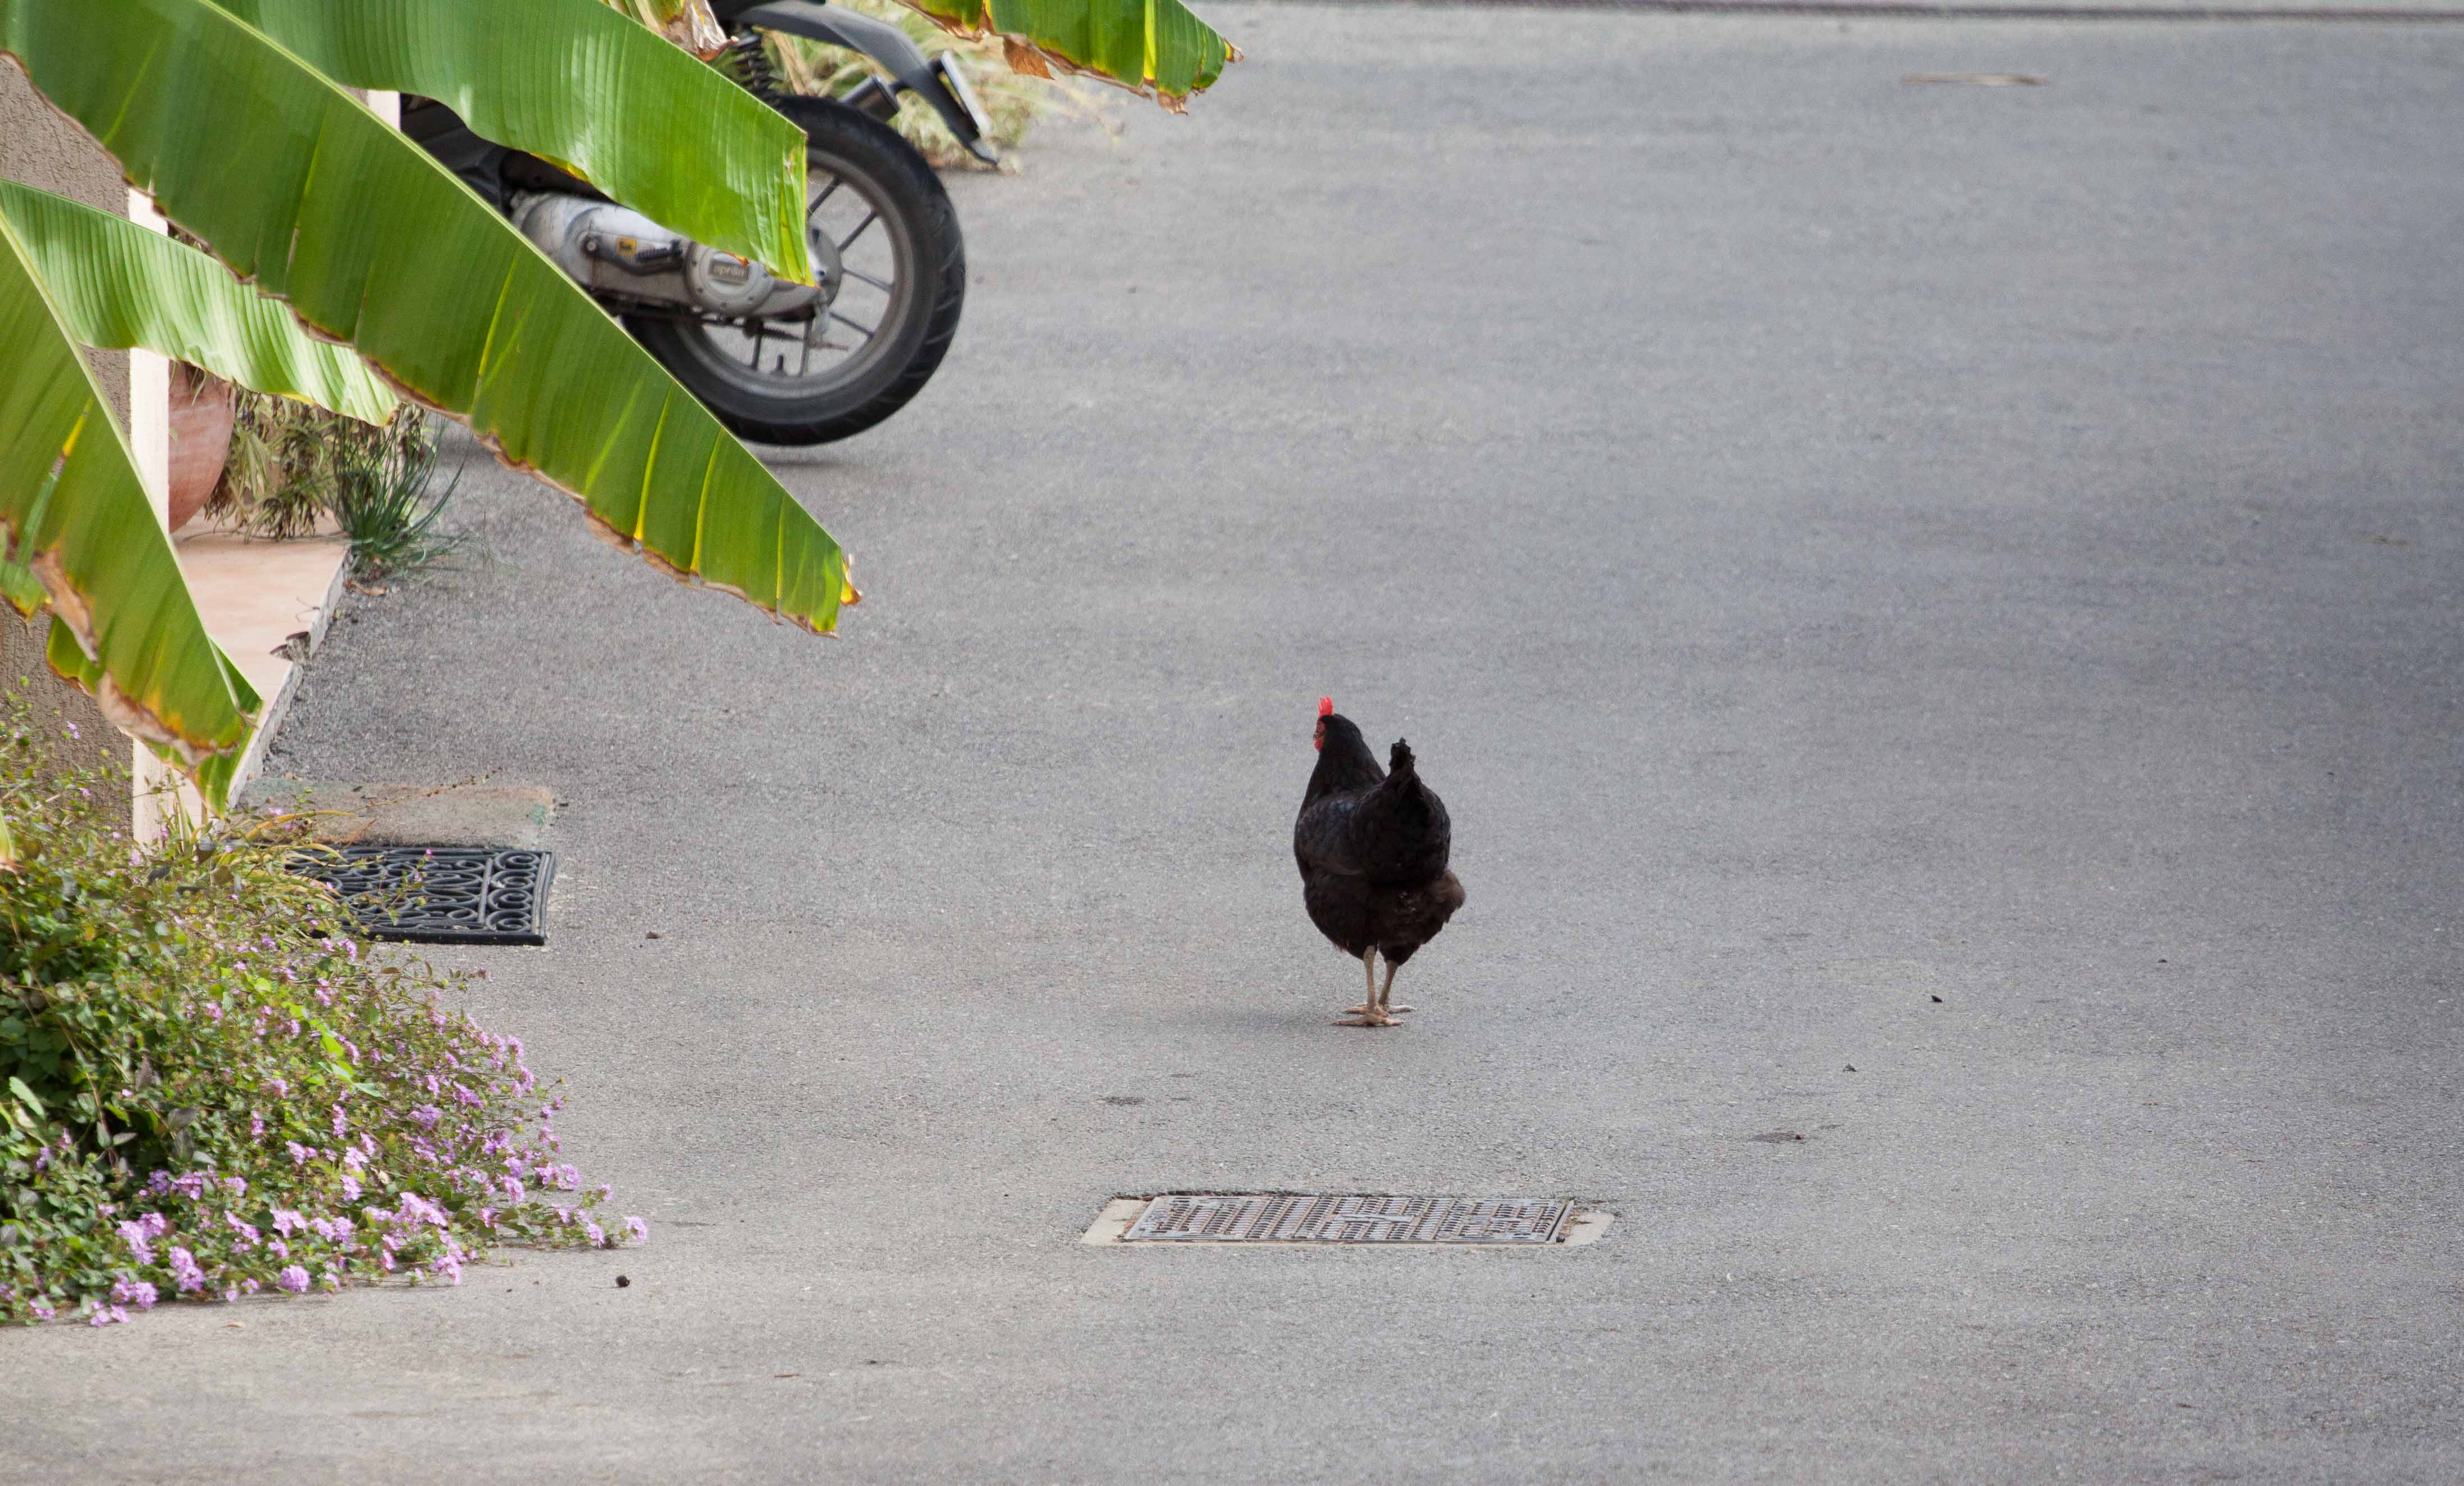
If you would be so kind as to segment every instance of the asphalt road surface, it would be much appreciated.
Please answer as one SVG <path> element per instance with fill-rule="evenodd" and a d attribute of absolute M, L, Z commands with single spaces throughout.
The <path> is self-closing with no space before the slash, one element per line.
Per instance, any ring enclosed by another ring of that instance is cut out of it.
<path fill-rule="evenodd" d="M 2464 302 L 2464 27 L 1867 22 L 1559 11 L 1214 6 L 1250 55 L 1192 115 L 1046 129 L 1021 178 L 956 182 L 974 268 L 958 348 L 922 399 L 878 432 L 775 467 L 855 555 L 868 600 L 826 643 L 616 557 L 554 492 L 476 466 L 461 498 L 492 558 L 352 607 L 313 669 L 275 766 L 318 778 L 548 783 L 563 798 L 549 948 L 490 951 L 479 1014 L 567 1081 L 566 1152 L 653 1228 L 639 1252 L 534 1256 L 445 1288 L 162 1310 L 128 1326 L 0 1335 L 8 1481 L 2451 1481 L 2464 1475 L 2464 971 L 2456 943 Z M 1322 692 L 1384 744 L 1407 735 L 1453 811 L 1468 908 L 1398 979 L 1408 1030 L 1331 1027 L 1360 978 L 1307 924 L 1287 844 Z M 1195 1187 L 1575 1196 L 1618 1214 L 1603 1242 L 1548 1251 L 1090 1249 L 1078 1237 L 1110 1196 Z M 2042 86 L 1909 84 L 1909 74 L 2028 74 Z"/>

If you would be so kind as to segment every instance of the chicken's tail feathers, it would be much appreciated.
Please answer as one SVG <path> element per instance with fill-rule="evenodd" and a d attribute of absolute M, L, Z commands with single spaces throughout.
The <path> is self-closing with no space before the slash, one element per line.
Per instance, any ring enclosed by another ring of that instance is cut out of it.
<path fill-rule="evenodd" d="M 1406 741 L 1398 738 L 1392 747 L 1390 754 L 1389 774 L 1399 775 L 1412 771 L 1415 763 L 1415 756 Z"/>

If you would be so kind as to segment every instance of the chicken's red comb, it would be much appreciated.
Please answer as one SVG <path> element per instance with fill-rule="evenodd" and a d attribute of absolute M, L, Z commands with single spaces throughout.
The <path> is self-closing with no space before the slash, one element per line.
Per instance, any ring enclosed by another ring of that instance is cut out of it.
<path fill-rule="evenodd" d="M 1318 714 L 1321 718 L 1333 714 L 1333 704 L 1331 697 L 1321 697 L 1318 707 Z"/>

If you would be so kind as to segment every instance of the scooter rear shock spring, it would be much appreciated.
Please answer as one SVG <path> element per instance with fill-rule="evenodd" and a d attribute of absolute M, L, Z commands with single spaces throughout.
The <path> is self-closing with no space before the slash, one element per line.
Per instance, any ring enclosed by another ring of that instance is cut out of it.
<path fill-rule="evenodd" d="M 746 90 L 764 101 L 775 103 L 784 93 L 767 54 L 762 33 L 746 29 L 732 36 L 728 45 L 726 71 Z"/>

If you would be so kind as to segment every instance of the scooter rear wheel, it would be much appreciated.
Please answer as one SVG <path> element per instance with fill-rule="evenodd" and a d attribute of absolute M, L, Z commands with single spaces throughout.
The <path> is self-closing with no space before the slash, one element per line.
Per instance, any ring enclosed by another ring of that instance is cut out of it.
<path fill-rule="evenodd" d="M 816 322 L 729 321 L 691 315 L 631 315 L 625 321 L 639 341 L 732 430 L 746 439 L 780 445 L 811 445 L 847 438 L 888 418 L 919 393 L 945 355 L 960 317 L 965 283 L 963 244 L 953 208 L 931 165 L 889 127 L 857 110 L 825 99 L 788 96 L 776 105 L 807 135 L 807 222 L 815 267 L 830 298 L 827 315 Z"/>

